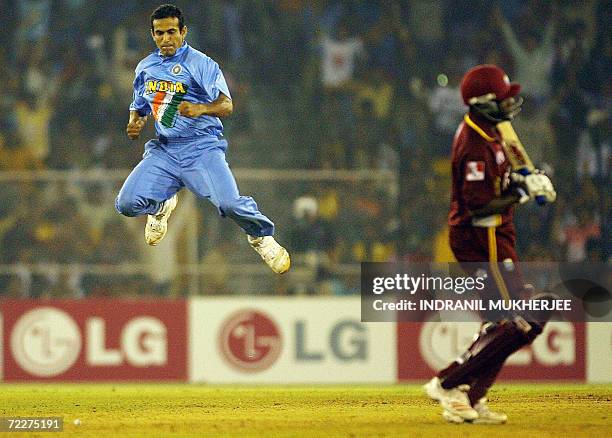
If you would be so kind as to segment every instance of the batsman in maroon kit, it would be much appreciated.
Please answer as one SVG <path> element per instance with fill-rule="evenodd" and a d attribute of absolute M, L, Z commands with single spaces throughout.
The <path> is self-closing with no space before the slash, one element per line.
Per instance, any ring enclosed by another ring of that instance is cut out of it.
<path fill-rule="evenodd" d="M 515 249 L 515 231 L 513 223 L 513 206 L 541 197 L 552 203 L 556 196 L 549 178 L 537 170 L 531 178 L 512 171 L 495 127 L 497 123 L 510 120 L 520 111 L 522 100 L 518 95 L 521 85 L 510 82 L 503 70 L 493 65 L 479 65 L 466 73 L 461 84 L 462 99 L 469 109 L 454 138 L 452 150 L 452 195 L 449 219 L 450 231 L 449 236 L 451 249 L 468 274 L 485 275 L 487 284 L 485 299 L 514 299 L 526 289 L 516 264 L 518 260 Z M 444 409 L 443 416 L 448 422 L 461 423 L 466 422 L 496 424 L 505 423 L 507 415 L 489 411 L 485 395 L 494 382 L 506 359 L 517 350 L 531 343 L 543 329 L 546 317 L 530 315 L 509 314 L 501 320 L 491 320 L 483 323 L 471 346 L 457 359 L 424 386 L 428 396 L 439 401 Z M 531 299 L 550 299 L 547 295 L 542 294 Z"/>

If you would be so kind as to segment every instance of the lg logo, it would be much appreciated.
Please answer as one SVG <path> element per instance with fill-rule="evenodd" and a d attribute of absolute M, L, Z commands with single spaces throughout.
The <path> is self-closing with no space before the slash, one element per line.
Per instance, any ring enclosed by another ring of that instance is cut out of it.
<path fill-rule="evenodd" d="M 480 326 L 479 322 L 450 323 L 438 322 L 425 322 L 420 334 L 420 349 L 425 362 L 434 370 L 440 369 L 459 356 L 471 343 Z M 508 365 L 517 365 L 528 366 L 536 363 L 544 366 L 573 365 L 576 361 L 576 342 L 574 328 L 572 323 L 554 321 L 547 324 L 544 331 L 533 343 L 529 349 L 524 349 L 517 352 L 508 359 Z"/>
<path fill-rule="evenodd" d="M 106 324 L 104 319 L 99 317 L 90 317 L 85 320 L 83 337 L 80 328 L 69 314 L 62 310 L 50 307 L 40 307 L 26 313 L 18 319 L 13 328 L 10 339 L 11 351 L 16 362 L 25 371 L 35 376 L 44 377 L 53 377 L 68 371 L 77 361 L 83 348 L 83 338 L 85 339 L 84 358 L 86 365 L 93 367 L 116 367 L 125 364 L 135 367 L 164 366 L 168 361 L 168 346 L 166 326 L 159 319 L 148 316 L 142 316 L 131 319 L 121 328 L 118 339 L 112 339 L 120 348 L 108 348 Z"/>
<path fill-rule="evenodd" d="M 49 307 L 44 307 L 27 312 L 18 320 L 13 329 L 10 342 L 12 352 L 16 362 L 26 371 L 34 375 L 44 377 L 51 377 L 62 373 L 69 369 L 76 361 L 81 351 L 81 337 L 79 328 L 71 317 L 63 311 Z"/>
<path fill-rule="evenodd" d="M 168 359 L 167 348 L 167 331 L 165 326 L 158 318 L 141 316 L 131 320 L 122 328 L 119 340 L 120 349 L 106 348 L 106 329 L 104 319 L 96 317 L 89 318 L 86 322 L 87 350 L 86 360 L 89 366 L 118 366 L 126 363 L 135 367 L 162 366 L 166 364 Z"/>
<path fill-rule="evenodd" d="M 288 353 L 285 357 L 289 360 L 294 360 L 296 364 L 320 364 L 327 361 L 331 361 L 339 363 L 366 362 L 368 358 L 368 338 L 366 326 L 358 321 L 346 319 L 336 321 L 328 327 L 319 325 L 314 328 L 307 320 L 297 319 L 285 327 L 287 342 L 283 338 L 281 330 L 274 320 L 262 311 L 250 309 L 245 309 L 232 314 L 222 323 L 219 332 L 219 350 L 224 361 L 238 371 L 249 372 L 260 372 L 269 368 L 277 361 L 283 349 Z"/>
<path fill-rule="evenodd" d="M 282 337 L 276 323 L 266 315 L 258 311 L 252 310 L 243 310 L 235 313 L 226 319 L 221 327 L 219 339 L 219 347 L 225 361 L 233 367 L 242 371 L 253 372 L 262 371 L 270 367 L 276 360 L 280 354 L 282 347 Z"/>

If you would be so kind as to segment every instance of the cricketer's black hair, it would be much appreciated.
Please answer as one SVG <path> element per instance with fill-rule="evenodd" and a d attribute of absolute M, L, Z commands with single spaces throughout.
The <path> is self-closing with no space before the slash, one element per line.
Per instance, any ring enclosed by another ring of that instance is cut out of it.
<path fill-rule="evenodd" d="M 153 30 L 153 21 L 157 19 L 169 18 L 174 17 L 178 19 L 179 25 L 179 30 L 182 30 L 185 25 L 184 21 L 184 17 L 182 12 L 180 8 L 175 5 L 171 4 L 163 4 L 156 8 L 154 12 L 151 15 L 151 30 Z"/>

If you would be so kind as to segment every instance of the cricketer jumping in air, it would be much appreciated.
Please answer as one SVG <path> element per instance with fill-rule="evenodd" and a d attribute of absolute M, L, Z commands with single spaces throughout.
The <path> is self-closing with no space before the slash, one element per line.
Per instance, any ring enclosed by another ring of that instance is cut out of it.
<path fill-rule="evenodd" d="M 290 255 L 274 238 L 274 223 L 259 211 L 256 203 L 251 197 L 240 196 L 236 182 L 225 158 L 228 143 L 223 137 L 223 127 L 220 118 L 230 115 L 233 109 L 231 97 L 225 78 L 217 63 L 201 52 L 189 46 L 185 40 L 187 32 L 182 11 L 174 5 L 161 5 L 151 14 L 151 34 L 158 49 L 142 60 L 135 69 L 134 98 L 131 105 L 127 134 L 130 139 L 137 139 L 149 116 L 154 118 L 158 138 L 146 142 L 143 158 L 127 178 L 116 199 L 116 209 L 126 217 L 148 215 L 144 238 L 149 245 L 157 245 L 167 233 L 168 219 L 177 204 L 177 194 L 184 186 L 201 198 L 207 199 L 215 205 L 222 216 L 231 218 L 246 232 L 248 242 L 274 272 L 281 274 L 290 268 Z"/>

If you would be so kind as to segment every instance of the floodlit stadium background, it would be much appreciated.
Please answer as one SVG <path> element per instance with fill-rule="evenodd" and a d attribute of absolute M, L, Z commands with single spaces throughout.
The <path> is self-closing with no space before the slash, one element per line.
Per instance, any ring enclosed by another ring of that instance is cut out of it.
<path fill-rule="evenodd" d="M 559 201 L 548 207 L 524 206 L 517 213 L 518 247 L 524 261 L 609 261 L 610 111 L 610 10 L 601 2 L 578 2 L 474 1 L 266 1 L 182 2 L 189 29 L 188 42 L 220 62 L 234 99 L 235 113 L 225 121 L 229 160 L 243 194 L 252 195 L 277 225 L 277 238 L 292 252 L 293 270 L 284 277 L 275 277 L 248 246 L 242 231 L 228 220 L 221 220 L 214 208 L 184 191 L 164 242 L 154 249 L 144 245 L 142 220 L 122 218 L 112 204 L 120 185 L 142 154 L 144 140 L 155 135 L 151 123 L 138 141 L 130 142 L 125 134 L 135 64 L 155 47 L 149 35 L 149 15 L 159 2 L 21 0 L 1 3 L 0 68 L 3 84 L 0 117 L 0 307 L 3 325 L 3 374 L 5 381 L 121 379 L 227 382 L 388 382 L 424 379 L 470 340 L 473 326 L 403 326 L 359 323 L 359 262 L 364 261 L 447 261 L 452 257 L 445 240 L 450 181 L 449 151 L 453 133 L 464 112 L 457 87 L 463 72 L 477 63 L 497 63 L 523 86 L 524 108 L 514 125 L 534 161 L 553 177 Z M 535 346 L 513 357 L 506 378 L 610 381 L 610 324 L 555 323 Z M 330 59 L 330 49 L 339 45 L 343 48 Z M 231 333 L 239 325 L 242 337 Z"/>

